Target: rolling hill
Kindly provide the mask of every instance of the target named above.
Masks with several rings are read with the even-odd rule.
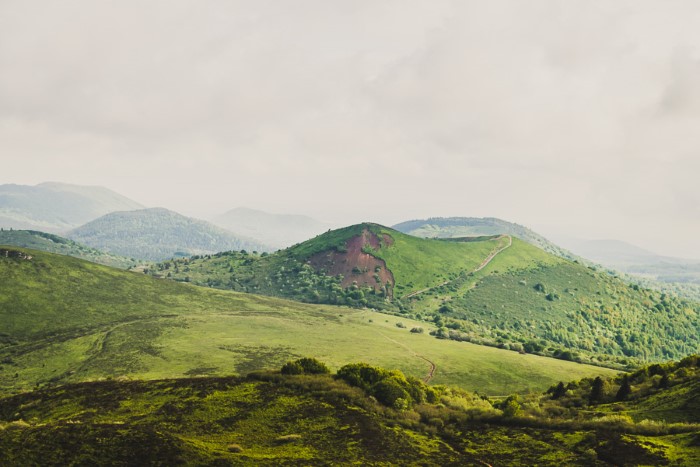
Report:
[[[82,465],[87,464],[132,465],[351,465],[540,465],[545,466],[668,465],[691,466],[700,463],[700,426],[690,413],[667,424],[658,411],[646,408],[651,401],[677,396],[685,402],[697,396],[698,366],[686,361],[669,367],[684,365],[682,374],[671,370],[666,387],[649,387],[648,378],[639,372],[624,378],[571,381],[545,393],[494,400],[445,386],[428,386],[399,372],[360,364],[345,365],[332,377],[320,362],[304,359],[284,365],[282,372],[255,373],[246,378],[206,377],[152,381],[107,381],[66,385],[0,399],[0,463],[7,465]],[[630,393],[619,402],[607,403],[608,393],[631,379]],[[603,389],[599,399],[590,400],[597,380]],[[296,363],[302,374],[283,374]],[[687,386],[696,387],[694,392],[683,391]]]
[[[232,250],[266,251],[271,248],[258,241],[242,237],[203,221],[187,217],[162,208],[152,208],[140,210],[110,213],[70,231],[65,235],[78,242],[114,254],[145,260],[161,260],[174,257],[204,254]]]
[[[293,247],[273,254],[254,255],[231,252],[164,262],[148,270],[149,274],[211,287],[257,293],[315,303],[339,304],[356,307],[371,307],[433,324],[437,327],[436,337],[485,344],[517,351],[608,365],[626,365],[635,362],[680,358],[696,351],[700,343],[699,304],[625,283],[612,275],[553,255],[511,236],[490,236],[455,239],[422,239],[374,224],[361,224],[332,231]]]
[[[576,259],[572,253],[558,246],[532,230],[518,224],[496,218],[454,217],[443,218],[438,217],[426,219],[406,221],[393,226],[393,228],[403,233],[423,238],[453,238],[496,235],[512,235],[549,253],[568,259]]]
[[[266,244],[278,248],[285,248],[318,235],[330,229],[331,225],[303,215],[274,214],[248,208],[238,207],[210,220],[213,224],[244,236],[257,239]]]
[[[143,262],[133,259],[106,253],[96,249],[85,246],[68,239],[56,235],[43,232],[28,230],[8,230],[0,229],[0,245],[5,245],[18,247],[22,247],[54,253],[71,256],[104,265],[124,269],[129,269],[141,265]]]
[[[430,378],[431,383],[455,385],[483,393],[502,395],[517,392],[540,391],[564,378],[616,374],[612,370],[448,340],[437,340],[425,333],[410,332],[423,325],[429,332],[431,327],[405,317],[399,318],[367,310],[301,303],[256,295],[214,290],[149,277],[142,274],[114,269],[70,257],[13,247],[0,247],[0,392],[5,394],[40,387],[106,378],[128,377],[145,379],[246,374],[252,371],[278,368],[287,360],[304,356],[320,357],[334,369],[358,360],[403,371],[418,378]]]
[[[0,185],[0,228],[29,229],[58,233],[64,232],[111,212],[141,209],[143,206],[117,193],[102,187],[94,186],[83,186],[49,182],[34,186],[16,185],[12,184]]]

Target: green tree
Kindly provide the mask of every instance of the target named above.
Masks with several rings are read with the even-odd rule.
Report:
[[[604,393],[604,383],[601,377],[596,377],[592,384],[591,391],[589,398],[589,403],[593,404],[594,403],[599,402],[603,399]]]
[[[631,387],[629,381],[629,377],[626,375],[624,375],[622,380],[621,385],[616,395],[616,400],[621,401],[625,400],[631,393]]]
[[[563,382],[559,382],[559,383],[553,391],[552,394],[552,399],[558,399],[565,395],[567,390]]]

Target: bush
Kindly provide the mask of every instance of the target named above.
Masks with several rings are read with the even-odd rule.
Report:
[[[424,329],[421,327],[414,327],[409,331],[412,333],[419,333],[419,334],[424,332]]]
[[[305,357],[294,361],[287,362],[281,369],[281,373],[289,375],[308,374],[326,374],[330,373],[329,368],[323,363],[314,358]]]
[[[329,368],[323,363],[314,358],[303,358],[296,361],[303,367],[304,373],[309,374],[329,374],[330,372]]]
[[[304,369],[298,361],[288,361],[281,369],[281,373],[288,375],[298,375],[304,373]]]
[[[227,446],[227,450],[230,452],[235,453],[239,453],[243,451],[243,449],[240,445],[236,444],[230,444]]]
[[[395,378],[385,378],[374,385],[372,389],[373,396],[381,403],[387,406],[399,409],[403,409],[407,408],[407,402],[411,397],[409,394]]]
[[[389,373],[384,369],[373,367],[365,363],[355,363],[353,364],[348,364],[340,368],[336,375],[337,378],[342,379],[352,386],[358,387],[366,391],[373,385],[386,376]]]

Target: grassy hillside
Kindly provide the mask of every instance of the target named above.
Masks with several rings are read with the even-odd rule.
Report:
[[[696,351],[700,343],[699,304],[625,283],[612,275],[550,254],[523,241],[507,236],[491,236],[461,239],[421,239],[373,224],[361,224],[332,231],[289,249],[269,255],[255,255],[232,252],[168,261],[149,269],[149,274],[208,286],[289,298],[306,302],[339,304],[357,307],[371,307],[436,325],[436,337],[486,344],[516,351],[553,356],[564,359],[614,365],[679,358]]]
[[[558,246],[532,230],[518,224],[495,218],[453,217],[444,218],[438,217],[419,220],[405,221],[392,227],[398,231],[421,238],[452,238],[499,235],[507,234],[520,239],[554,255],[569,259],[575,259],[572,253]]]
[[[95,186],[82,186],[59,183],[44,183],[34,186],[16,185],[12,184],[0,185],[0,228],[31,229],[54,232],[62,232],[78,226],[110,212],[139,209],[143,206],[108,189]]]
[[[82,259],[92,262],[122,269],[129,269],[143,264],[143,262],[133,259],[106,253],[99,250],[82,245],[71,240],[57,235],[37,231],[27,230],[8,230],[0,229],[0,245],[5,245],[22,247],[76,257]]]
[[[309,355],[323,359],[334,369],[354,360],[400,369],[415,377],[427,378],[434,369],[431,383],[451,384],[488,394],[503,394],[541,390],[563,378],[615,374],[610,370],[465,343],[435,339],[427,334],[431,328],[424,323],[365,310],[321,305],[310,305],[267,297],[201,288],[105,267],[74,258],[18,248],[0,247],[0,390],[5,393],[50,385],[121,376],[152,379],[192,376],[243,374],[256,370],[276,368],[288,359]],[[410,332],[422,325],[426,333]]]
[[[595,401],[576,407],[572,402],[590,381],[574,382],[565,395],[535,394],[488,400],[471,393],[443,386],[430,387],[399,372],[358,364],[348,364],[335,375],[260,373],[244,378],[198,378],[152,381],[107,381],[64,386],[0,399],[0,462],[6,465],[51,464],[95,464],[298,465],[349,464],[376,465],[649,465],[695,466],[700,460],[700,425],[685,420],[670,424],[647,420],[634,421],[623,412],[610,416],[605,405]],[[312,361],[313,366],[298,366],[298,371],[324,372],[323,365]],[[659,394],[672,389],[657,389]]]
[[[90,222],[67,233],[68,237],[85,245],[115,254],[139,259],[156,261],[169,258],[231,250],[265,251],[270,248],[258,241],[242,237],[203,221],[186,217],[172,211],[160,208],[111,213]]]

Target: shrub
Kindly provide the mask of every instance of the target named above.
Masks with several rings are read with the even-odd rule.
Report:
[[[353,364],[348,364],[340,368],[337,372],[336,377],[345,381],[351,385],[362,389],[366,391],[389,373],[385,370],[380,368],[373,367],[365,363],[355,363]]]
[[[288,361],[281,369],[281,373],[288,375],[296,375],[304,373],[304,369],[298,361]]]
[[[239,453],[243,451],[243,449],[240,445],[236,444],[230,444],[227,446],[227,450],[230,452],[235,453]]]
[[[297,361],[301,366],[306,374],[329,374],[330,372],[329,368],[323,363],[314,358],[302,358]]]
[[[515,416],[519,414],[521,407],[517,400],[517,396],[511,395],[500,404],[499,407],[503,412],[503,416],[510,418]]]
[[[414,327],[409,331],[412,333],[423,333],[424,331],[425,330],[421,327]]]
[[[313,358],[306,357],[297,360],[287,362],[280,370],[282,374],[290,375],[309,374],[326,374],[330,373],[329,368],[323,363]]]
[[[387,406],[399,409],[404,409],[408,406],[407,402],[411,397],[409,394],[395,378],[385,378],[374,385],[372,389],[373,396],[381,403]]]
[[[396,327],[401,328],[406,328],[405,324],[404,324],[401,322],[397,322],[396,325]]]

